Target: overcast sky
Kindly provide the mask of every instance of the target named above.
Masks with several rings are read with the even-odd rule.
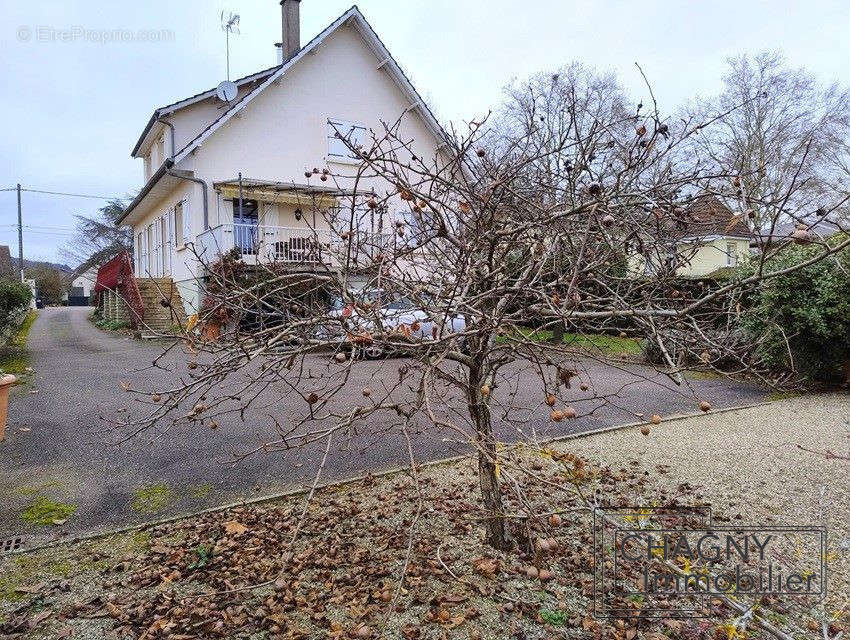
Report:
[[[498,103],[502,87],[512,79],[578,60],[602,70],[614,70],[637,101],[646,93],[633,63],[639,62],[650,78],[662,108],[670,109],[695,96],[717,93],[727,56],[767,49],[781,50],[793,66],[805,66],[825,82],[850,83],[850,4],[846,1],[736,1],[492,0],[361,0],[358,6],[443,122],[476,118]],[[0,154],[0,189],[20,184],[28,188],[98,195],[128,195],[142,187],[142,162],[130,159],[129,152],[154,108],[214,86],[225,77],[225,50],[219,15],[224,8],[241,14],[240,34],[231,39],[232,78],[275,65],[274,43],[280,40],[279,0],[14,1],[0,0],[0,80],[2,84]],[[101,202],[96,200],[23,193],[25,227],[25,257],[58,260],[77,213],[93,213]],[[302,0],[302,45],[350,6],[350,0]],[[16,207],[14,191],[0,191],[0,244],[9,244],[17,256]],[[115,41],[99,34],[116,29],[134,33],[148,29],[160,34],[159,41]]]

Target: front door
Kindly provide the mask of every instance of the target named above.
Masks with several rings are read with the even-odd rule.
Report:
[[[241,207],[239,199],[234,199],[233,203],[234,217],[234,242],[236,247],[240,250],[242,254],[256,254],[259,240],[258,229],[258,203],[254,200],[242,200]]]

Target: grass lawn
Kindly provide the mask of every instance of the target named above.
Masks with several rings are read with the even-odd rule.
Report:
[[[606,354],[619,354],[637,355],[641,353],[643,348],[643,341],[635,338],[598,334],[564,333],[563,344],[602,352]],[[520,330],[523,335],[535,341],[544,342],[550,342],[554,333],[550,330],[544,329],[524,328]],[[506,343],[506,338],[502,337],[496,340]]]
[[[26,346],[29,333],[38,315],[35,310],[31,310],[27,315],[19,328],[12,338],[7,346],[0,350],[0,371],[6,374],[23,375],[29,373],[30,363],[29,355],[26,350]]]

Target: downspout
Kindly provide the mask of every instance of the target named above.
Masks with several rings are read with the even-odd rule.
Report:
[[[170,175],[177,178],[194,182],[201,185],[203,193],[203,215],[204,229],[205,231],[209,229],[208,200],[208,185],[204,180],[172,171],[171,167],[166,168],[166,174]],[[170,159],[169,162],[173,162]]]

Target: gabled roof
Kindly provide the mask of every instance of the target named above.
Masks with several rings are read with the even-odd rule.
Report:
[[[356,27],[366,43],[380,60],[380,67],[386,69],[401,90],[410,100],[409,110],[418,109],[429,129],[438,141],[448,141],[448,136],[415,88],[355,4],[303,47],[291,58],[282,65],[271,70],[259,85],[236,102],[218,118],[212,122],[182,149],[174,155],[175,165],[191,153],[270,85],[283,76],[305,56],[320,46],[322,42],[338,29],[350,22]]]
[[[260,82],[260,84],[240,98],[169,159],[153,174],[137,196],[125,210],[119,222],[123,221],[137,207],[164,176],[175,175],[175,170],[170,170],[195,150],[263,91],[283,76],[303,58],[317,48],[332,34],[350,21],[357,29],[364,41],[380,61],[378,67],[386,70],[399,88],[410,100],[408,110],[418,109],[427,127],[440,143],[447,143],[450,138],[423,99],[355,4],[340,16],[302,48],[284,64],[264,70],[237,80],[237,85],[244,85],[251,82]],[[141,145],[157,118],[214,95],[213,89],[156,110],[136,146],[135,153]]]
[[[707,194],[696,197],[686,209],[683,232],[687,237],[697,237],[716,236],[749,238],[753,235],[748,227],[744,216],[735,214],[714,196]]]
[[[216,88],[212,88],[175,102],[158,108],[154,111],[131,152],[131,157],[135,157],[145,140],[157,120],[188,106],[211,98],[216,95]],[[249,83],[260,81],[278,69],[282,65],[277,65],[267,69],[250,74],[234,81],[239,89]]]

